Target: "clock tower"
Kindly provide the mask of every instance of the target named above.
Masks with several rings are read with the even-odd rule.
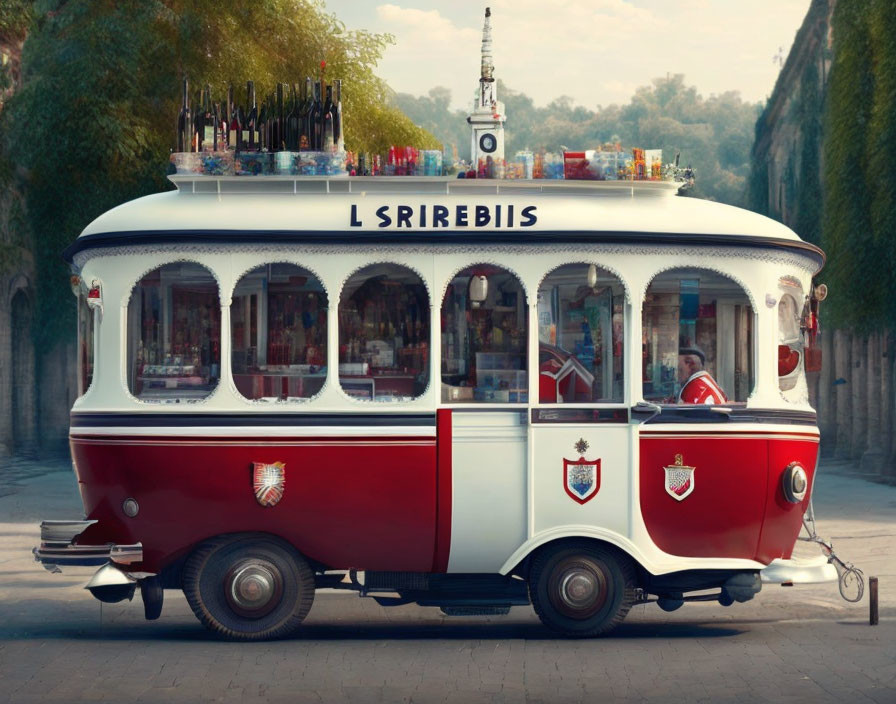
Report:
[[[483,30],[481,66],[478,95],[471,115],[467,118],[472,130],[471,152],[473,168],[477,167],[481,160],[491,157],[493,161],[504,160],[504,124],[506,117],[504,113],[504,104],[497,99],[492,52],[491,21],[490,8],[486,8]]]

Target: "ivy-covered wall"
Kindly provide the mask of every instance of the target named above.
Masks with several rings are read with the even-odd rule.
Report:
[[[757,123],[747,197],[750,208],[786,223],[805,240],[818,244],[826,251],[827,263],[817,280],[828,284],[830,295],[822,307],[823,370],[810,378],[810,391],[822,431],[822,452],[855,462],[866,474],[896,482],[896,293],[896,172],[892,162],[896,154],[896,20],[892,0],[813,0],[770,98]]]

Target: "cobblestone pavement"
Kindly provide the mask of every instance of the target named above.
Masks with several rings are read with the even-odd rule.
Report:
[[[543,628],[529,607],[516,607],[505,617],[444,617],[438,610],[407,606],[387,609],[353,595],[320,593],[299,637],[278,643],[238,644],[217,641],[202,628],[179,592],[168,591],[161,619],[145,623],[140,602],[102,605],[81,588],[93,569],[71,569],[53,576],[32,562],[29,550],[38,540],[37,520],[81,516],[75,481],[64,461],[49,465],[20,467],[15,481],[0,471],[0,702],[395,702],[551,702],[745,702],[896,702],[896,488],[821,470],[815,500],[819,532],[833,539],[839,554],[881,579],[881,624],[869,627],[867,598],[854,605],[841,600],[834,585],[766,587],[753,601],[725,609],[716,604],[690,604],[669,615],[653,605],[636,606],[610,638],[579,641],[556,638]]]

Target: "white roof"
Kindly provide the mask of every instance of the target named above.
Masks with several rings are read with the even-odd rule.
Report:
[[[138,243],[154,233],[168,233],[166,238],[220,232],[226,242],[225,234],[279,233],[312,233],[323,243],[330,232],[343,238],[353,233],[380,233],[384,241],[399,242],[403,236],[437,237],[440,242],[483,240],[512,236],[514,242],[538,241],[548,234],[576,233],[579,238],[608,233],[625,241],[628,233],[670,241],[706,236],[715,244],[768,245],[798,249],[822,263],[823,254],[783,224],[750,211],[697,198],[674,197],[680,184],[661,182],[608,182],[532,180],[502,181],[400,177],[375,177],[330,179],[309,177],[207,177],[171,176],[179,190],[142,197],[109,210],[88,225],[66,256],[90,246]],[[440,210],[444,219],[435,223],[434,214]],[[404,222],[398,223],[399,208],[403,208]],[[476,224],[477,206],[482,220]]]

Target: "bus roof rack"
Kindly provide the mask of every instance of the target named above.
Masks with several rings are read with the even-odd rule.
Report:
[[[272,175],[266,176],[211,176],[199,174],[173,174],[168,176],[182,194],[211,194],[215,195],[260,193],[265,194],[358,194],[362,193],[391,194],[515,195],[544,194],[632,197],[664,195],[675,195],[686,183],[678,181],[619,181],[527,179],[461,179],[453,177],[416,177],[412,176],[343,177]]]

